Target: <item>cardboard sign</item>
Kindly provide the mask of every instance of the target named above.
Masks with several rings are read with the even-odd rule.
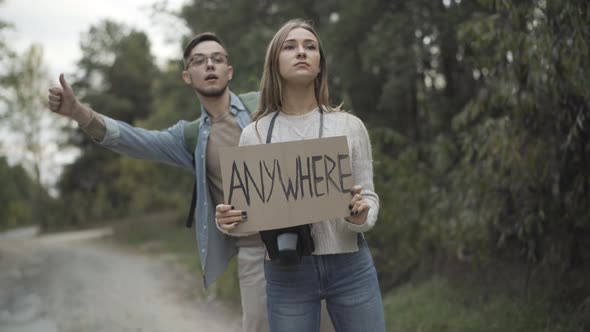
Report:
[[[350,212],[348,205],[351,199],[350,190],[354,184],[347,140],[345,136],[238,147],[220,149],[220,157],[224,197],[226,204],[233,205],[235,209],[248,211],[248,220],[239,223],[236,232],[247,232],[281,228],[317,222],[332,218],[349,216]]]

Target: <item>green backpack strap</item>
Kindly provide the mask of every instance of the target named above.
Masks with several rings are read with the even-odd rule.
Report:
[[[247,110],[252,114],[253,113],[257,110],[259,103],[260,97],[260,93],[256,91],[252,92],[250,92],[238,95],[238,96],[244,105]]]
[[[199,129],[200,123],[200,118],[188,123],[184,128],[183,132],[184,138],[185,148],[190,155],[193,155],[196,145],[198,138]]]

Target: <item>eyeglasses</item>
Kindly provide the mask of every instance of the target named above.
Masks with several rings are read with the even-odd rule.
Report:
[[[201,54],[196,54],[191,57],[188,61],[187,63],[187,67],[192,66],[202,66],[208,63],[209,58],[213,64],[223,64],[227,63],[227,55],[217,52],[209,55]]]

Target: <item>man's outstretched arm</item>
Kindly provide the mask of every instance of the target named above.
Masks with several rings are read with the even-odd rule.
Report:
[[[173,126],[164,130],[150,130],[134,127],[124,122],[113,119],[98,113],[78,101],[72,89],[62,74],[59,78],[61,86],[49,89],[49,96],[48,103],[51,111],[74,120],[79,124],[80,128],[96,142],[104,147],[121,154],[135,158],[160,162],[193,170],[192,154],[185,149],[184,132],[187,122],[181,120]]]

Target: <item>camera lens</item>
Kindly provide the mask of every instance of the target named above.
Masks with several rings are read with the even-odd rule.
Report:
[[[292,265],[300,263],[301,258],[297,251],[298,233],[282,233],[277,236],[277,241],[278,253],[280,264],[287,265]]]
[[[277,236],[277,242],[278,250],[280,251],[291,250],[296,250],[297,248],[298,233],[282,233]]]

